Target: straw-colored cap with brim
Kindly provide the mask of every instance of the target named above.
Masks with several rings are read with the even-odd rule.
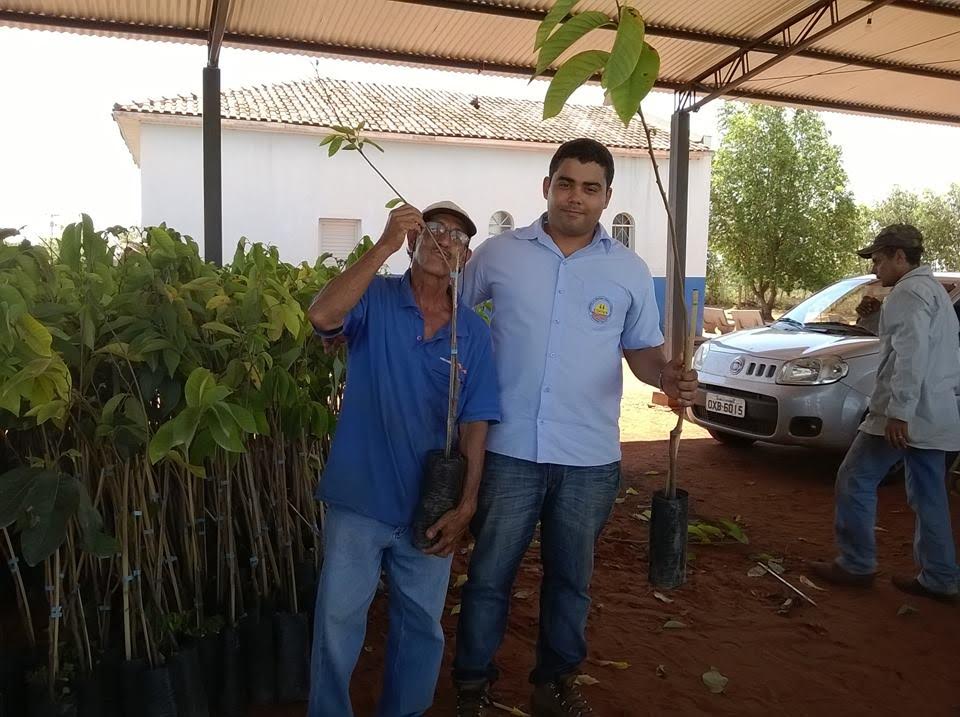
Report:
[[[884,248],[894,248],[909,249],[922,248],[923,235],[916,227],[909,224],[894,224],[883,228],[870,245],[858,251],[857,254],[863,258],[869,259],[877,251]]]
[[[477,231],[476,225],[465,211],[455,203],[448,200],[438,202],[434,203],[425,208],[422,212],[423,220],[428,221],[434,216],[438,214],[451,214],[463,220],[467,235],[471,238],[476,235]]]

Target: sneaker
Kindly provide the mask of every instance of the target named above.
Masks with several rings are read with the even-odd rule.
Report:
[[[594,713],[576,683],[576,675],[568,675],[556,681],[536,685],[531,700],[532,717],[585,717]]]
[[[960,600],[960,596],[956,593],[943,593],[930,590],[915,578],[903,576],[892,576],[891,581],[896,588],[903,592],[911,595],[929,598],[950,605],[956,605]]]
[[[875,574],[868,574],[864,575],[851,573],[841,567],[835,562],[811,562],[809,565],[810,570],[818,577],[824,581],[836,585],[859,587],[871,587],[875,578]]]
[[[456,717],[485,717],[488,713],[486,708],[490,705],[488,690],[488,685],[485,681],[477,683],[457,683],[457,696]]]

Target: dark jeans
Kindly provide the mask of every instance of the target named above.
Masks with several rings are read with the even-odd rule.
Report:
[[[536,666],[529,679],[536,684],[553,680],[576,670],[587,654],[585,631],[590,602],[588,591],[593,570],[595,544],[611,512],[620,486],[620,463],[587,467],[540,464],[488,452],[476,515],[471,526],[476,541],[463,594],[453,678],[458,682],[493,681],[499,675],[492,661],[504,637],[511,594],[519,564],[532,539],[538,520],[541,524],[541,552],[544,575],[540,595],[540,618]]]

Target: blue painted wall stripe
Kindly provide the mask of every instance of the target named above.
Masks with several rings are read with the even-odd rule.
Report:
[[[705,277],[686,277],[685,282],[685,288],[688,311],[692,297],[692,292],[698,289],[700,298],[700,305],[698,310],[697,325],[697,330],[698,334],[702,333],[703,321],[703,312],[705,288]],[[666,305],[665,301],[666,289],[666,277],[653,277],[656,299],[660,313],[660,320],[661,330],[663,330],[666,313]]]

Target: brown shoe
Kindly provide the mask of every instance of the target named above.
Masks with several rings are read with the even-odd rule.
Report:
[[[836,585],[867,588],[873,585],[875,574],[860,575],[851,573],[844,569],[835,562],[812,562],[808,564],[812,572],[823,581]]]
[[[484,681],[473,683],[457,683],[457,696],[456,717],[485,717],[488,713],[486,708],[490,705],[488,690],[488,683]]]
[[[531,701],[531,707],[532,717],[585,717],[595,714],[580,691],[576,681],[576,676],[571,674],[561,678],[556,681],[539,684],[535,686]]]
[[[892,576],[891,581],[894,586],[901,591],[908,594],[932,599],[945,604],[952,605],[957,605],[960,601],[960,597],[956,594],[941,593],[929,589],[919,582],[916,578],[903,576]]]

